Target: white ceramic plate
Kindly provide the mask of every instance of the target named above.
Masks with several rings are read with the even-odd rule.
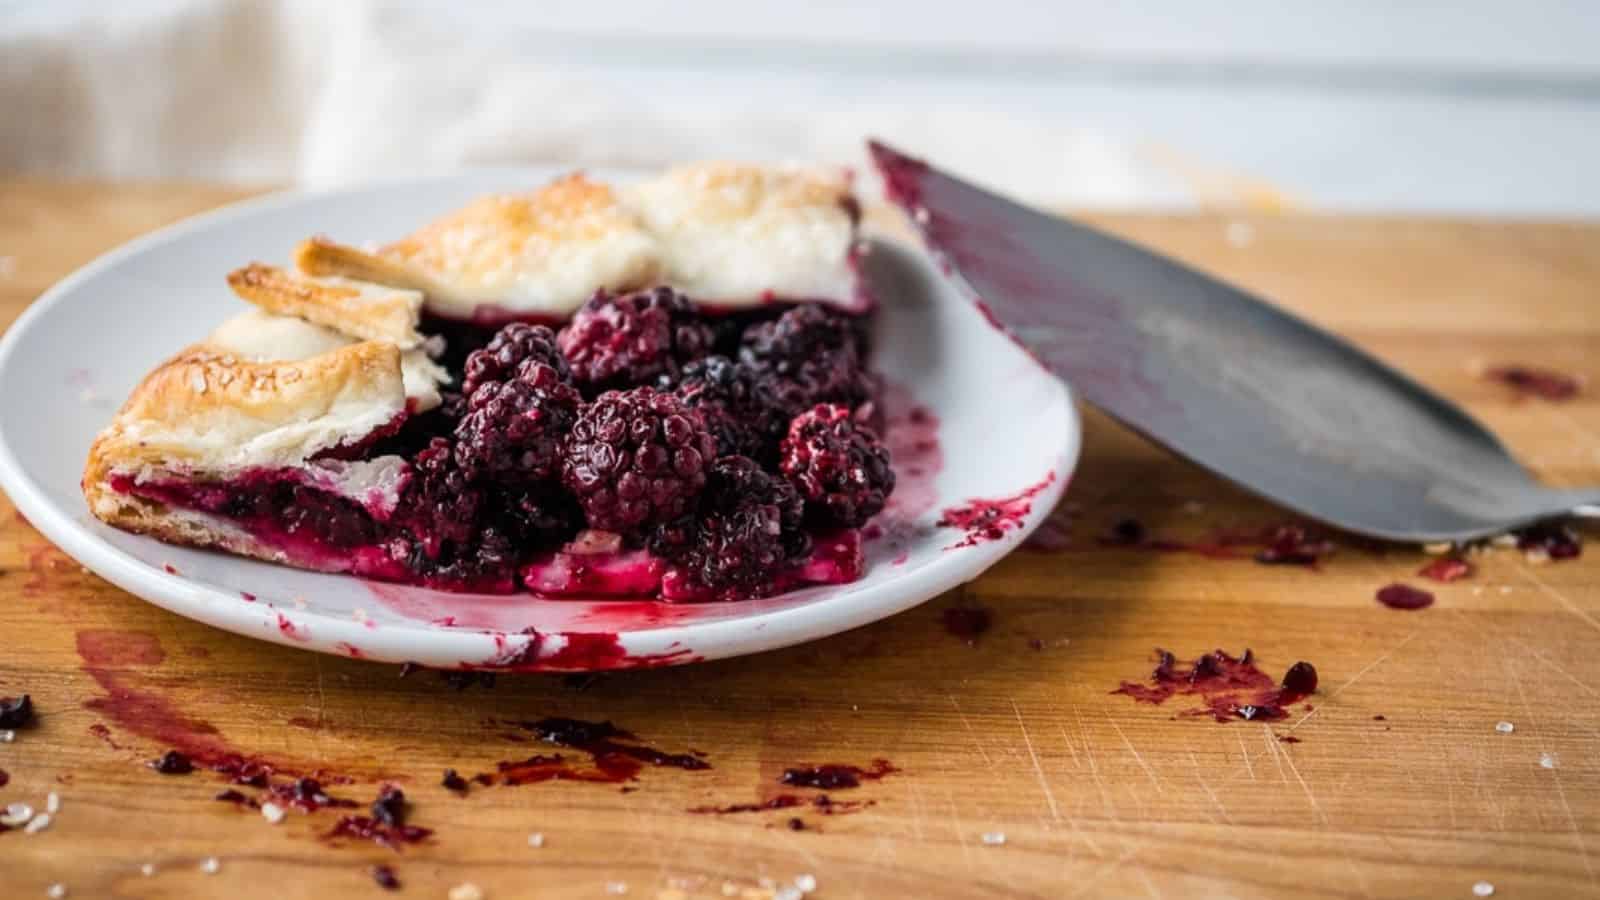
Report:
[[[731,604],[597,603],[457,595],[308,572],[163,543],[111,529],[89,516],[78,485],[90,441],[145,372],[243,307],[224,285],[224,273],[251,260],[285,260],[296,241],[320,232],[351,242],[391,239],[479,194],[543,183],[549,171],[482,172],[314,194],[285,194],[252,201],[182,222],[107,254],[55,286],[28,309],[0,344],[0,484],[37,529],[98,575],[166,610],[234,632],[305,649],[391,662],[412,661],[431,666],[571,670],[661,665],[753,653],[830,635],[907,609],[977,576],[1018,544],[1056,504],[1078,459],[1081,427],[1067,389],[997,331],[914,249],[878,240],[869,256],[869,274],[881,299],[875,366],[892,382],[890,437],[901,485],[867,545],[868,573],[856,583]],[[1010,498],[1033,487],[1031,499],[1012,505],[1016,525],[998,538],[961,546],[963,532],[936,525],[942,510],[976,498]],[[913,403],[932,413],[938,426],[908,411]]]

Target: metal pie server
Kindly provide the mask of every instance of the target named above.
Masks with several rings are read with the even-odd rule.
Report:
[[[1456,406],[1350,344],[1250,294],[1163,256],[1080,224],[1040,213],[958,179],[875,141],[869,147],[894,202],[905,210],[947,272],[963,280],[992,321],[1072,385],[1089,402],[1159,443],[1242,486],[1314,519],[1357,533],[1401,541],[1466,540],[1501,533],[1548,517],[1569,514],[1600,516],[1600,488],[1554,489],[1539,485],[1492,434]]]

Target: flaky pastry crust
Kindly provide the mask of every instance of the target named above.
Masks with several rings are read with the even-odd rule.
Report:
[[[718,306],[749,306],[776,299],[857,304],[852,252],[857,221],[848,180],[841,171],[811,167],[763,166],[713,162],[681,167],[627,189],[617,190],[579,174],[565,177],[535,192],[486,196],[372,253],[322,237],[303,243],[296,253],[297,268],[311,276],[340,276],[421,291],[429,311],[452,318],[473,320],[542,317],[564,319],[597,290],[623,291],[669,283],[698,302]]]
[[[851,260],[857,216],[847,179],[841,171],[808,167],[762,166],[710,161],[676,168],[633,188],[629,199],[659,243],[666,281],[698,302],[715,305],[743,305],[755,300],[780,299],[855,304],[855,274]]]
[[[206,342],[190,347],[159,366],[138,385],[113,420],[92,444],[83,478],[83,488],[92,513],[110,524],[147,531],[164,508],[114,491],[113,479],[120,475],[138,481],[168,475],[199,478],[219,478],[257,468],[297,467],[318,453],[362,437],[395,421],[407,411],[399,348],[388,342],[366,341],[298,360],[257,362],[240,358],[238,353]]]
[[[658,282],[661,264],[655,240],[610,187],[575,173],[529,193],[487,195],[372,253],[322,238],[307,242],[297,250],[296,265],[305,273],[320,276],[337,275],[422,291],[432,312],[467,320],[531,313],[565,318],[600,287],[625,291]]]
[[[337,277],[320,278],[256,262],[230,273],[227,281],[236,294],[260,308],[280,315],[297,317],[359,339],[388,341],[405,350],[422,346],[423,338],[418,329],[423,300],[420,292]]]

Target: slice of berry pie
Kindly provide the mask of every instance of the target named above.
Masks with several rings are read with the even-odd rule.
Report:
[[[483,198],[372,254],[318,238],[301,245],[292,270],[254,263],[227,277],[235,293],[253,305],[148,374],[91,448],[82,484],[92,514],[121,529],[310,569],[458,590],[566,596],[655,596],[675,602],[760,597],[804,584],[851,582],[863,572],[860,529],[895,487],[890,460],[872,427],[877,381],[866,367],[870,306],[856,278],[855,205],[841,176],[815,170],[709,164],[678,169],[637,186],[616,189],[574,174],[534,192]]]

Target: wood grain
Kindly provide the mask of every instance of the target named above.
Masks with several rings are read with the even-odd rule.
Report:
[[[1472,579],[1435,587],[1437,606],[1408,614],[1376,605],[1375,588],[1414,576],[1421,553],[1345,540],[1322,571],[1104,547],[1095,538],[1129,515],[1160,536],[1198,538],[1220,527],[1273,525],[1286,516],[1089,412],[1085,459],[1056,521],[1071,537],[1064,551],[1020,551],[966,588],[885,622],[802,647],[721,663],[603,677],[584,689],[556,677],[511,678],[458,692],[425,672],[400,681],[394,668],[291,651],[215,631],[150,607],[83,572],[5,507],[0,525],[0,694],[32,692],[41,721],[0,748],[0,803],[62,797],[53,826],[41,834],[0,833],[0,896],[41,897],[58,881],[76,897],[341,897],[380,894],[366,867],[391,863],[409,896],[435,896],[470,881],[492,898],[634,896],[765,896],[803,872],[816,876],[819,897],[1326,896],[1470,896],[1474,882],[1491,881],[1500,897],[1600,896],[1600,548],[1577,561],[1535,566],[1514,550],[1488,553]],[[1094,217],[1094,221],[1259,290],[1368,347],[1481,415],[1541,477],[1558,484],[1600,483],[1600,226],[1295,217],[1249,219],[1250,240],[1223,218]],[[383,777],[402,782],[433,842],[401,851],[320,841],[336,815],[291,813],[281,826],[209,798],[223,786],[215,775],[160,776],[142,765],[166,747],[105,701],[163,703],[236,749],[354,775],[357,783],[329,790],[366,803]],[[211,187],[0,183],[0,319],[8,323],[48,284],[122,240],[240,194]],[[609,718],[665,751],[705,750],[711,770],[646,769],[627,794],[612,785],[560,782],[450,794],[437,785],[443,767],[474,773],[539,749],[509,741],[490,718]],[[1249,646],[1274,676],[1302,658],[1321,671],[1322,691],[1288,722],[1218,724],[1108,693],[1148,672],[1155,645],[1186,654]],[[786,811],[703,817],[688,807],[766,800],[782,768],[804,762],[865,763],[881,756],[904,771],[834,797],[874,801],[855,815],[805,815],[809,830],[789,831]],[[1535,362],[1587,376],[1590,390],[1569,404],[1516,399],[1473,374],[1474,362]],[[960,602],[991,608],[995,625],[971,647],[942,629],[941,611]],[[146,651],[88,672],[78,643],[108,639]]]

